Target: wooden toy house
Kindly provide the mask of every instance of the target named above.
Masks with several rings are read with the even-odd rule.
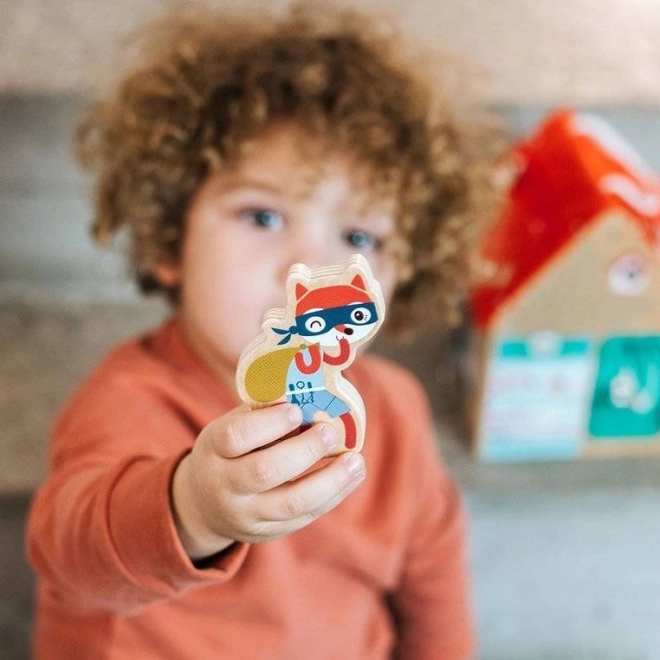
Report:
[[[660,452],[660,180],[607,124],[595,116],[564,111],[552,115],[531,137],[516,148],[512,156],[518,167],[502,215],[484,234],[479,253],[488,275],[473,289],[472,304],[475,333],[474,360],[473,438],[475,454],[485,461],[537,460]]]

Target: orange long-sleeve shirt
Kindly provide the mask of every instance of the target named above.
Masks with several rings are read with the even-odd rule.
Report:
[[[34,648],[37,659],[111,659],[364,660],[398,657],[414,660],[459,660],[472,657],[473,641],[464,552],[464,519],[458,493],[437,459],[427,402],[415,380],[401,368],[372,356],[360,357],[346,374],[364,398],[368,422],[364,448],[368,478],[346,501],[306,528],[280,540],[262,544],[239,544],[201,568],[188,559],[177,537],[170,506],[170,483],[175,467],[204,426],[239,403],[231,390],[217,380],[189,348],[176,322],[170,321],[154,332],[122,346],[110,354],[75,395],[55,426],[50,453],[49,477],[34,499],[28,526],[28,554],[39,576]]]

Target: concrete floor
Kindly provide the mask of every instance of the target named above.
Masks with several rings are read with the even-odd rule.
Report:
[[[473,563],[476,600],[483,658],[491,660],[579,660],[650,660],[660,658],[660,564],[657,551],[660,541],[660,528],[655,524],[658,506],[658,462],[641,467],[639,462],[621,461],[612,466],[590,465],[575,472],[570,465],[551,465],[540,467],[536,486],[524,487],[517,474],[509,473],[507,486],[495,488],[491,479],[473,490],[474,479],[458,479],[464,482],[473,519]],[[500,467],[495,469],[500,485],[508,479]],[[632,476],[647,473],[637,484]],[[541,468],[552,474],[540,475]]]
[[[656,524],[660,499],[660,459],[509,465],[481,465],[469,457],[459,416],[452,414],[461,403],[455,387],[455,360],[446,340],[430,333],[419,342],[401,351],[385,344],[378,349],[397,358],[415,370],[428,388],[438,417],[443,452],[451,470],[464,490],[472,520],[472,559],[475,601],[483,660],[654,660],[660,658],[660,525]],[[43,475],[45,438],[52,415],[76,384],[112,343],[160,319],[163,309],[156,305],[66,303],[56,305],[43,300],[0,300],[0,573],[0,660],[27,658],[33,579],[22,553],[24,516],[32,489]],[[430,346],[451,369],[429,369],[427,355]]]

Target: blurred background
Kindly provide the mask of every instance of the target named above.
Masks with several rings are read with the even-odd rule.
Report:
[[[22,555],[23,519],[33,490],[44,475],[47,434],[55,412],[106,350],[119,340],[156,323],[167,313],[161,302],[138,300],[120,254],[93,249],[86,230],[92,214],[86,181],[76,172],[69,153],[73,123],[98,82],[107,76],[123,36],[176,3],[163,0],[0,0],[0,659],[28,658],[33,579]],[[449,335],[432,330],[404,348],[382,343],[376,349],[410,366],[427,386],[438,420],[442,452],[466,496],[472,520],[472,558],[475,604],[481,642],[480,658],[487,660],[636,660],[660,658],[660,527],[656,522],[660,508],[660,460],[627,458],[488,465],[471,456],[465,419],[463,369],[471,335],[465,327]],[[558,106],[593,111],[611,123],[656,171],[660,168],[660,4],[652,0],[573,0],[569,4],[542,0],[358,0],[342,3],[387,13],[424,44],[469,60],[476,93],[506,119],[515,135],[525,135]],[[279,11],[286,1],[225,1],[255,11]]]

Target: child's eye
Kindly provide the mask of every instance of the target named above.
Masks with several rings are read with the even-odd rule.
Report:
[[[284,223],[284,220],[282,214],[276,211],[267,209],[256,209],[249,209],[243,212],[243,215],[249,219],[255,226],[272,229],[278,229],[282,227]]]
[[[352,247],[359,249],[368,250],[372,249],[376,250],[380,248],[382,241],[372,234],[362,230],[349,230],[343,233],[343,239]]]

